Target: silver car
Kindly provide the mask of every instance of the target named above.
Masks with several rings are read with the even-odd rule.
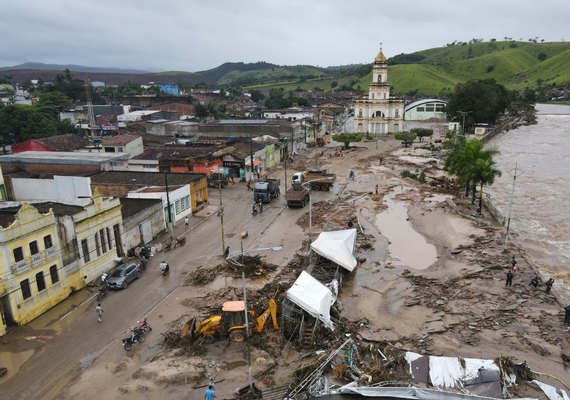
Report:
[[[127,264],[121,265],[108,277],[106,281],[109,288],[116,289],[123,289],[127,288],[128,284],[136,279],[140,278],[142,274],[140,267],[136,264],[132,263],[133,264]]]

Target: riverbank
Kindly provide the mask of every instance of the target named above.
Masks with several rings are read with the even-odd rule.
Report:
[[[568,330],[561,324],[562,308],[551,294],[531,290],[528,284],[535,271],[515,246],[503,251],[504,231],[486,211],[480,219],[472,217],[475,207],[452,191],[431,152],[420,148],[403,149],[397,141],[385,137],[377,142],[358,143],[344,153],[344,157],[331,157],[334,149],[328,148],[319,163],[337,173],[335,193],[320,193],[313,203],[312,231],[344,229],[349,218],[357,217],[363,229],[358,235],[356,254],[361,261],[354,273],[345,276],[339,299],[342,304],[341,321],[335,333],[326,335],[312,350],[329,350],[349,326],[357,340],[367,343],[383,343],[394,348],[426,354],[494,359],[502,355],[527,363],[532,370],[563,378],[567,375],[561,357],[561,346],[568,340]],[[247,365],[244,346],[226,341],[169,349],[162,348],[163,337],[154,333],[141,350],[128,354],[109,348],[59,398],[66,399],[120,398],[125,399],[153,399],[201,396],[210,376],[215,379],[218,398],[231,398],[235,389],[247,383]],[[190,282],[178,289],[154,309],[148,317],[155,330],[166,332],[189,316],[196,315],[224,299],[240,296],[239,281],[235,281],[213,262],[202,267],[215,278],[200,284]],[[256,384],[263,389],[290,384],[297,369],[317,359],[311,350],[297,348],[278,333],[266,331],[253,342],[252,365]],[[284,291],[301,270],[299,258],[292,258],[288,265],[280,265],[250,282],[252,298],[262,298],[277,290]],[[296,214],[285,213],[275,220],[272,229],[280,229],[294,251],[303,252],[308,231],[306,209]],[[400,175],[403,170],[413,171],[424,169],[428,177],[426,185]],[[512,287],[504,287],[512,253],[519,261]],[[532,385],[522,385],[509,390],[515,396],[537,396],[539,392]],[[292,169],[302,170],[314,160],[313,151],[298,156]],[[355,180],[348,180],[349,170],[355,171]]]

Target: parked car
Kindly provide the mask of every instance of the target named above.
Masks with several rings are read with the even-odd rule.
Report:
[[[123,289],[127,288],[128,284],[136,279],[140,278],[142,274],[140,267],[137,264],[134,263],[130,264],[124,264],[119,266],[111,275],[106,281],[109,288],[116,289],[122,288]]]

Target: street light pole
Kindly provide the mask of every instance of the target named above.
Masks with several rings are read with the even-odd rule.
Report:
[[[248,379],[250,390],[253,390],[253,379],[251,363],[251,356],[249,326],[249,312],[247,304],[247,294],[245,272],[245,263],[244,256],[246,252],[251,253],[269,250],[270,251],[279,251],[283,248],[280,246],[252,249],[245,252],[243,248],[243,240],[240,243],[240,252],[232,254],[227,256],[226,260],[232,264],[241,268],[242,276],[244,312],[246,331],[247,348],[248,368]],[[240,257],[240,261],[235,261],[238,256]]]
[[[168,219],[168,223],[170,230],[170,238],[173,239],[173,227],[172,214],[170,206],[169,191],[167,175],[168,175],[168,171],[165,171],[164,177],[165,179],[165,185],[167,204]]]
[[[515,163],[515,167],[513,179],[513,183],[510,198],[509,210],[507,222],[505,241],[504,249],[507,250],[508,246],[508,240],[510,228],[511,216],[513,203],[514,195],[515,185],[517,174],[517,169],[518,163]]]
[[[252,137],[253,133],[250,133],[250,180],[253,181],[253,171],[254,165],[253,154],[253,150]]]
[[[219,213],[221,225],[221,236],[222,250],[222,254],[226,253],[225,252],[225,247],[224,228],[224,219],[223,221],[224,211],[222,199],[222,181],[221,176],[222,175],[218,174],[219,200]]]

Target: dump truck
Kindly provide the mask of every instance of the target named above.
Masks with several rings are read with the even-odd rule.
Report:
[[[207,176],[207,181],[208,187],[215,188],[225,187],[227,186],[229,181],[229,177],[228,175],[223,173],[224,172],[214,172],[216,173],[212,173]]]
[[[328,191],[333,186],[336,179],[336,174],[331,173],[326,169],[310,169],[307,170],[304,178],[306,182],[310,182],[309,184],[312,190],[317,190]]]
[[[223,303],[221,313],[212,315],[200,321],[198,321],[195,317],[186,322],[180,333],[180,337],[193,340],[203,337],[210,337],[219,338],[226,337],[235,342],[241,342],[245,341],[247,337],[254,333],[261,333],[268,319],[272,319],[273,327],[275,331],[279,330],[277,315],[277,306],[274,298],[268,299],[268,308],[256,318],[253,310],[248,311],[249,334],[246,329],[245,314],[245,301],[228,301]]]
[[[254,202],[258,203],[260,202],[265,203],[269,203],[273,199],[279,197],[280,193],[280,188],[279,190],[280,183],[280,179],[274,179],[266,178],[257,181],[254,186]]]
[[[289,190],[288,188],[285,196],[288,207],[298,207],[302,208],[309,202],[310,196],[309,190],[300,183],[298,182],[294,182]]]

